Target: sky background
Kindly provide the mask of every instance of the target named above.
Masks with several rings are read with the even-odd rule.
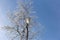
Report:
[[[34,1],[34,5],[33,5],[35,9],[37,12],[35,15],[37,15],[39,18],[40,23],[45,27],[45,31],[43,35],[42,36],[41,40],[60,40],[60,0],[32,0]],[[0,27],[1,27],[5,25],[9,25],[8,22],[8,20],[6,14],[8,10],[14,10],[14,6],[15,8],[17,4],[16,5],[16,0],[0,0]],[[0,40],[8,40],[6,36],[5,38],[6,34],[5,33],[1,28],[0,33]]]

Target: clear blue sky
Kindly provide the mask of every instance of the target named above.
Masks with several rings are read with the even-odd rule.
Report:
[[[39,16],[39,20],[42,25],[43,23],[43,27],[44,25],[46,30],[45,31],[45,32],[42,37],[42,40],[60,40],[60,0],[34,0],[34,6],[37,12],[36,16],[37,14]],[[7,20],[6,16],[7,18],[6,13],[6,12],[8,9],[13,10],[16,5],[16,1],[14,0],[0,0],[0,26],[7,25],[8,24]],[[6,40],[5,39],[7,40],[6,37],[3,36],[5,36],[3,33],[5,32],[0,31],[0,40]],[[4,39],[2,38],[4,37],[4,38]]]

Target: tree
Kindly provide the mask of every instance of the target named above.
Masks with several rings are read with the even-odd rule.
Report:
[[[15,40],[15,38],[18,39],[19,37],[19,40],[32,40],[33,38],[34,36],[35,38],[35,34],[37,37],[36,32],[37,34],[40,30],[41,29],[37,30],[39,29],[36,30],[35,28],[39,28],[39,26],[42,26],[37,22],[36,23],[37,19],[36,21],[36,17],[33,16],[33,13],[35,13],[35,11],[33,11],[32,2],[32,0],[18,0],[17,4],[19,5],[17,6],[16,11],[15,9],[12,13],[8,12],[8,17],[12,24],[11,26],[5,26],[5,29],[9,32],[10,32],[11,35],[10,35],[12,39],[10,40]],[[34,18],[35,18],[35,19],[34,20]],[[41,28],[42,27],[40,27],[40,28]]]

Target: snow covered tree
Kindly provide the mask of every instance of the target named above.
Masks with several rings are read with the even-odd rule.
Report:
[[[10,31],[9,37],[11,37],[10,40],[33,40],[39,36],[37,34],[41,32],[41,27],[42,27],[40,23],[36,21],[38,21],[39,20],[35,18],[37,17],[32,15],[36,15],[34,14],[35,12],[33,8],[33,4],[32,0],[18,0],[17,2],[18,6],[15,8],[17,9],[12,12],[9,12],[7,13],[8,17],[12,24],[11,26],[5,26],[5,28],[9,34]]]

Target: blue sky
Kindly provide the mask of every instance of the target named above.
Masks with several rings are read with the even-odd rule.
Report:
[[[44,40],[60,40],[60,0],[33,0],[34,2],[34,7],[37,12],[35,15],[37,15],[39,18],[40,23],[44,26],[45,26],[45,30],[44,34],[43,34],[41,39]],[[3,26],[8,24],[7,19],[6,12],[9,10],[7,9],[13,10],[14,8],[15,6],[16,8],[16,1],[14,0],[0,0],[0,26]],[[6,36],[5,38],[4,35],[5,37],[4,32],[1,31],[0,34],[0,40],[4,40],[6,39],[7,40]],[[3,38],[4,38],[5,39],[3,39]]]

